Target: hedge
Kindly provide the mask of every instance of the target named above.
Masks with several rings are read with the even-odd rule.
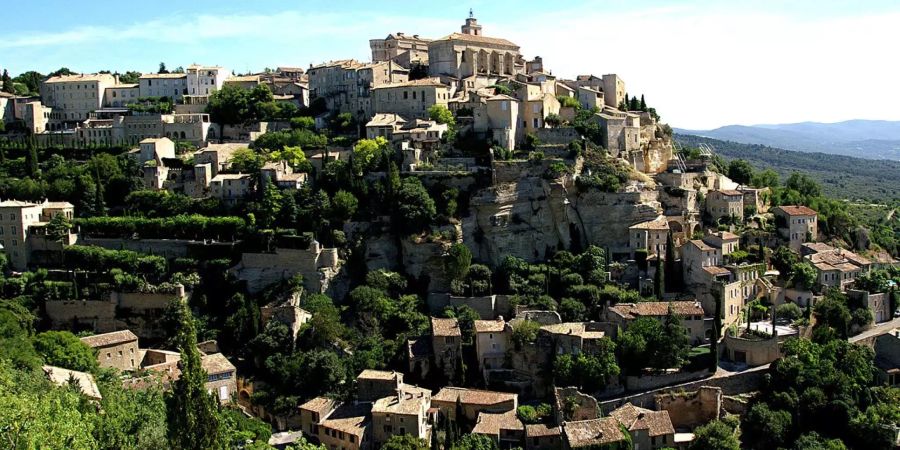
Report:
[[[246,224],[242,218],[233,216],[209,217],[196,215],[180,215],[167,218],[115,217],[96,217],[75,219],[75,224],[82,234],[95,237],[120,238],[132,238],[136,233],[140,238],[153,239],[189,239],[200,240],[205,239],[234,240],[245,230]]]
[[[95,246],[88,246],[74,245],[64,248],[64,265],[70,269],[76,269],[107,272],[112,269],[117,268],[132,274],[146,275],[151,279],[162,279],[167,272],[167,260],[161,256],[144,254],[128,250],[112,250]]]

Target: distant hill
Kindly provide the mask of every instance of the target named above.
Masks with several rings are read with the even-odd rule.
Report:
[[[713,147],[716,153],[728,159],[745,159],[758,169],[772,168],[784,177],[795,171],[808,174],[821,183],[826,194],[832,197],[853,200],[863,199],[881,202],[892,202],[900,198],[900,161],[876,160],[857,158],[839,155],[793,151],[761,145],[725,141],[697,136],[676,134],[674,139],[683,145],[696,147],[700,143],[706,143]]]
[[[763,145],[791,150],[845,155],[869,159],[887,159],[900,161],[900,121],[852,120],[844,122],[830,123],[807,122],[788,124],[768,124],[749,126],[731,125],[709,130],[697,130],[675,129],[675,133],[701,136],[742,143]]]

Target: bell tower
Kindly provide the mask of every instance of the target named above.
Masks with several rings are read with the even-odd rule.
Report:
[[[473,35],[478,36],[482,35],[482,28],[477,22],[477,20],[474,16],[472,9],[470,7],[469,15],[464,24],[461,28],[462,34]]]

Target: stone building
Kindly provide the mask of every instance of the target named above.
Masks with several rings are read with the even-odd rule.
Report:
[[[441,83],[438,79],[427,78],[418,80],[383,85],[372,88],[373,111],[377,113],[394,113],[408,119],[413,118],[429,118],[428,109],[436,104],[446,107],[450,98],[450,92],[449,87]]]
[[[461,358],[461,352],[462,336],[458,321],[454,318],[439,318],[431,317],[432,333],[432,353],[434,358],[435,366],[443,371],[448,378],[453,378],[456,373],[459,363],[458,358]]]
[[[683,326],[688,329],[688,334],[691,343],[696,345],[705,341],[707,337],[707,327],[705,319],[705,312],[699,301],[673,301],[671,302],[655,302],[621,303],[608,307],[604,314],[605,319],[626,330],[631,323],[641,317],[649,317],[664,323],[669,311],[680,318]]]
[[[232,204],[242,199],[254,190],[251,174],[222,174],[220,173],[212,178],[210,182],[210,192],[213,197],[221,199],[227,204]]]
[[[89,118],[91,113],[102,107],[105,90],[116,84],[115,76],[108,74],[78,74],[76,75],[62,75],[49,78],[42,83],[40,88],[42,103],[52,109],[51,118],[51,129],[73,128],[79,123]]]
[[[391,61],[374,62],[366,64],[353,60],[339,60],[311,67],[308,69],[310,101],[323,98],[329,111],[340,113],[350,112],[358,121],[365,123],[376,113],[372,100],[372,89],[379,86],[395,83],[403,83],[408,81],[409,70]]]
[[[98,362],[101,368],[113,368],[124,371],[129,370],[135,370],[139,368],[141,360],[138,348],[138,337],[129,330],[124,330],[113,332],[90,336],[81,338],[82,342],[96,351]]]
[[[462,412],[466,420],[474,422],[480,413],[484,412],[493,413],[502,413],[516,410],[518,406],[518,394],[454,387],[445,387],[432,397],[432,406],[438,409],[443,416],[453,420],[462,420],[456,418],[457,406],[461,406]]]
[[[629,238],[629,246],[632,250],[632,257],[637,249],[643,249],[647,251],[648,256],[659,255],[660,258],[664,258],[666,253],[667,241],[669,229],[669,224],[663,215],[654,220],[643,222],[630,226],[628,230]]]
[[[509,334],[507,329],[507,325],[501,316],[496,320],[474,320],[475,342],[475,346],[478,364],[484,375],[485,380],[487,381],[489,371],[502,368],[506,357],[506,352],[510,349],[509,340]]]
[[[430,443],[432,430],[432,417],[428,414],[431,407],[431,391],[426,389],[400,383],[395,391],[375,401],[371,408],[373,439],[374,445],[378,446],[384,443],[393,435],[410,435]]]
[[[634,448],[654,450],[673,447],[675,443],[675,431],[667,410],[655,411],[634,406],[630,402],[611,412],[609,416],[613,418],[626,428],[631,436]]]
[[[184,95],[188,94],[187,87],[187,73],[166,73],[164,74],[143,74],[139,77],[138,88],[139,92],[138,97],[144,98],[157,97],[166,97],[177,101],[181,101]]]
[[[418,35],[409,36],[401,32],[397,32],[389,35],[383,39],[373,39],[369,40],[371,52],[371,61],[376,62],[391,61],[400,65],[406,68],[411,68],[415,65],[428,65],[428,46],[431,40],[422,38]]]
[[[220,66],[205,66],[193,64],[186,68],[186,94],[193,95],[208,96],[220,89],[223,85],[225,81],[230,75],[230,71]]]
[[[572,354],[577,355],[583,353],[592,354],[597,350],[598,341],[604,338],[605,334],[600,323],[592,322],[565,322],[563,323],[541,326],[539,332],[539,339],[544,338],[550,344],[554,354]]]
[[[735,218],[738,220],[743,220],[744,202],[744,196],[741,191],[733,190],[716,190],[708,193],[706,200],[706,210],[713,223],[717,223],[721,219]]]
[[[318,432],[317,436],[319,441],[329,449],[364,450],[372,449],[372,432],[370,406],[365,404],[342,404],[325,417],[321,419],[317,426]]]
[[[505,39],[484,36],[481,27],[471,13],[461,28],[461,33],[454,33],[428,43],[429,74],[433,76],[449,76],[459,80],[475,76],[491,77],[496,78],[511,77],[518,73],[524,72],[524,61],[519,52],[519,46]]]
[[[844,291],[861,275],[868,272],[872,265],[870,260],[848,250],[833,247],[823,243],[806,243],[801,246],[801,255],[817,270],[817,283],[823,290],[834,286]]]
[[[779,206],[771,209],[775,216],[776,226],[780,235],[789,242],[789,246],[795,251],[799,251],[803,243],[808,242],[815,242],[818,236],[817,229],[817,212],[805,206]]]
[[[516,411],[509,411],[501,413],[480,412],[471,433],[487,436],[497,443],[499,448],[521,448],[525,438],[525,427],[521,420],[517,417]]]
[[[154,163],[159,165],[163,163],[163,158],[175,158],[175,145],[173,141],[165,137],[160,138],[148,138],[139,142],[138,163],[141,165],[149,161],[153,161]]]
[[[104,93],[104,97],[103,106],[107,108],[123,108],[131,103],[135,103],[141,97],[140,95],[139,84],[117,84],[107,88]]]
[[[0,201],[0,250],[6,254],[10,267],[14,270],[26,270],[32,258],[33,242],[40,237],[31,232],[30,228],[43,226],[56,215],[62,215],[69,219],[74,218],[74,206],[67,202],[48,202],[36,203],[14,200]]]
[[[250,253],[243,253],[240,262],[228,271],[233,274],[241,281],[246,282],[248,291],[252,294],[260,292],[266,287],[280,281],[289,279],[298,274],[303,276],[304,289],[316,293],[324,293],[329,287],[329,283],[337,274],[341,265],[336,248],[325,248],[317,241],[312,241],[307,248],[275,248],[274,252]]]
[[[318,437],[319,430],[318,425],[322,420],[330,415],[337,407],[341,405],[340,401],[325,397],[316,397],[298,406],[301,431],[309,436]]]
[[[403,374],[399,372],[375,370],[363,370],[356,378],[357,384],[357,399],[360,401],[366,401],[370,402],[385,397],[396,394],[399,387],[403,382]]]
[[[627,442],[628,437],[622,430],[617,420],[611,416],[589,420],[564,422],[562,425],[562,432],[564,447],[566,449],[589,448],[616,448],[612,446]]]

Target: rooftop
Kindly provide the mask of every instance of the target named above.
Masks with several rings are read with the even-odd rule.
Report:
[[[100,400],[102,396],[92,375],[88,373],[70,370],[53,366],[46,365],[41,367],[48,379],[55,384],[61,386],[68,385],[71,379],[76,380],[81,392],[86,396],[90,398]]]
[[[617,420],[611,416],[602,418],[580,421],[572,421],[563,423],[563,432],[570,448],[589,447],[597,446],[614,443],[626,439],[626,437],[620,428]]]
[[[743,192],[736,190],[719,190],[720,193],[726,196],[743,196]]]
[[[363,379],[386,380],[395,380],[399,374],[397,372],[367,369],[363,371],[357,376],[357,380]]]
[[[540,329],[553,334],[564,335],[573,335],[582,337],[584,339],[598,339],[602,338],[606,335],[603,331],[595,330],[590,330],[588,326],[587,327],[588,322],[568,322],[559,324],[543,325]]]
[[[186,78],[186,73],[151,73],[147,74],[142,74],[138,79],[169,79]]]
[[[344,404],[337,408],[327,419],[320,421],[320,426],[360,436],[364,434],[365,430],[369,423],[369,406],[364,404],[354,405],[348,405]]]
[[[413,80],[411,81],[386,84],[374,87],[371,89],[385,89],[389,88],[412,87],[422,86],[445,87],[449,87],[441,82],[438,78],[425,78],[423,79]]]
[[[703,240],[696,239],[688,241],[688,243],[693,245],[697,247],[699,250],[704,251],[710,251],[714,250],[714,248],[705,243]]]
[[[519,46],[505,39],[499,38],[488,37],[480,35],[474,35],[459,33],[453,33],[436,40],[437,41],[464,41],[476,43],[501,45],[513,47],[518,50]]]
[[[316,397],[301,405],[297,408],[305,410],[316,412],[323,416],[333,410],[340,405],[340,401],[325,397]]]
[[[374,115],[372,119],[366,124],[367,127],[374,126],[391,126],[397,124],[401,124],[406,123],[405,119],[399,115],[394,113],[379,113]]]
[[[653,220],[638,223],[630,226],[629,229],[642,229],[665,230],[669,229],[668,223],[663,216],[658,218]]]
[[[668,411],[654,411],[634,406],[630,403],[625,404],[608,415],[616,419],[630,431],[643,430],[647,430],[650,437],[673,434],[675,431],[670,418]]]
[[[0,202],[0,207],[4,208],[8,207],[12,208],[33,207],[38,205],[34,203],[16,200],[5,200]]]
[[[504,392],[470,389],[455,387],[444,387],[438,393],[433,396],[432,400],[454,403],[458,400],[463,404],[484,405],[492,405],[517,400],[517,394]]]
[[[235,366],[221,353],[213,353],[202,357],[201,364],[203,369],[210,375],[231,372],[236,370]]]
[[[83,337],[80,340],[88,346],[93,348],[110,346],[138,340],[138,337],[128,329],[119,331]]]
[[[43,83],[45,83],[79,82],[86,81],[114,81],[114,77],[110,74],[76,74],[74,75],[62,75],[49,78]]]
[[[779,206],[774,209],[782,211],[789,216],[813,216],[817,214],[815,211],[805,206]]]
[[[682,316],[689,316],[704,315],[704,311],[700,303],[696,301],[674,301],[672,302],[650,302],[628,303],[622,303],[609,307],[609,310],[627,319],[633,319],[639,317],[664,316],[668,314],[670,307],[674,314]]]
[[[474,320],[474,328],[476,333],[496,332],[500,332],[504,331],[505,325],[505,321],[501,319],[496,320]]]
[[[518,418],[515,410],[511,410],[503,413],[494,413],[482,412],[478,414],[476,423],[471,432],[477,434],[499,435],[501,430],[523,430],[524,426]]]
[[[560,426],[550,426],[546,424],[540,424],[529,424],[525,425],[526,436],[529,437],[557,436],[561,434]]]
[[[460,328],[457,319],[451,318],[439,318],[431,317],[432,329],[432,336],[446,336],[450,337],[455,336],[461,336]]]
[[[425,410],[430,404],[430,396],[424,392],[427,391],[429,395],[431,391],[424,390],[414,391],[400,392],[399,394],[381,398],[374,402],[372,408],[373,413],[399,414],[410,415],[417,415]]]

